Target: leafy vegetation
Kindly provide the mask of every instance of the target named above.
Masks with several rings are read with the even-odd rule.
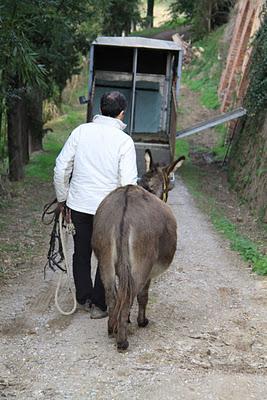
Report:
[[[171,12],[174,17],[181,14],[185,14],[192,24],[194,33],[196,38],[198,38],[206,35],[219,26],[227,22],[228,15],[231,9],[235,2],[235,0],[177,0],[171,3]]]
[[[112,0],[108,1],[100,0],[56,0],[52,1],[38,0],[14,1],[2,0],[1,4],[0,33],[0,46],[1,50],[0,69],[0,149],[1,161],[8,157],[9,163],[9,178],[14,181],[23,179],[24,165],[28,163],[31,152],[42,149],[43,129],[42,106],[45,99],[52,99],[58,104],[62,101],[61,96],[67,80],[79,71],[81,63],[81,54],[87,54],[90,43],[100,32],[111,35],[121,35],[123,31],[128,34],[132,25],[137,23],[139,16],[139,0]]]
[[[110,36],[121,36],[123,32],[128,36],[131,31],[131,25],[137,26],[135,25],[140,21],[139,0],[111,0],[113,1],[100,0],[99,5],[100,5],[102,20],[102,34]]]
[[[250,83],[246,97],[245,104],[251,114],[254,115],[261,110],[265,109],[267,104],[267,6],[265,6],[264,13],[264,21],[259,30],[254,40],[254,48],[252,61],[250,69]]]
[[[29,159],[29,152],[42,149],[43,127],[42,110],[43,100],[54,98],[58,103],[61,99],[61,94],[69,78],[79,70],[81,58],[81,52],[87,51],[89,40],[93,38],[97,31],[90,31],[91,27],[97,28],[95,23],[90,24],[90,20],[96,20],[97,13],[96,0],[69,0],[41,1],[28,0],[22,2],[18,0],[11,1],[3,0],[1,4],[0,33],[0,45],[1,49],[0,68],[0,133],[2,149],[8,146],[8,151],[0,151],[4,158],[8,155],[9,161],[9,175],[11,180],[19,180],[23,178],[23,168]]]
[[[134,31],[130,34],[133,36],[137,36],[152,37],[157,34],[168,30],[175,29],[186,24],[187,20],[184,16],[180,16],[175,19],[166,22],[162,24],[158,27],[139,29],[136,31]]]

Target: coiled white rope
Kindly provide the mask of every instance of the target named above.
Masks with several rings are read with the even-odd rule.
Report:
[[[77,307],[76,294],[71,284],[72,279],[70,265],[69,265],[65,238],[66,240],[66,234],[64,234],[63,227],[63,218],[62,211],[59,216],[59,229],[62,246],[62,250],[64,258],[66,270],[67,272],[67,277],[69,289],[72,294],[73,302],[73,306],[71,310],[69,311],[64,311],[59,304],[59,291],[62,284],[62,280],[65,273],[64,271],[60,271],[60,275],[58,281],[55,293],[55,303],[56,307],[61,314],[64,315],[70,315],[72,314],[76,311]]]

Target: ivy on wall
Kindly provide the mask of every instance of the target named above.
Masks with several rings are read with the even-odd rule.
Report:
[[[249,74],[250,83],[245,100],[245,105],[250,115],[254,115],[265,108],[267,105],[267,6],[265,6],[263,12],[263,22],[254,40],[254,48],[252,56],[252,61]]]
[[[244,106],[248,109],[248,114],[246,118],[239,122],[232,145],[229,158],[228,171],[228,178],[231,185],[238,193],[240,197],[247,202],[259,220],[267,223],[267,120],[266,116],[267,102],[267,5],[263,11],[263,16],[262,24],[255,37],[253,43],[253,50],[249,74],[249,86],[244,101]]]

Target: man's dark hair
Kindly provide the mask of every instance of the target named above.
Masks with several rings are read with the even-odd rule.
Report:
[[[115,118],[116,117],[122,112],[120,111],[125,111],[127,107],[127,101],[124,95],[121,93],[117,91],[112,91],[114,92],[105,93],[101,98],[100,108],[103,115]]]

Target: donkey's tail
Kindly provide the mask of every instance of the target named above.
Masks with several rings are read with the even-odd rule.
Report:
[[[114,308],[113,321],[114,330],[116,330],[123,321],[128,318],[131,306],[133,302],[135,294],[135,286],[133,277],[131,272],[130,249],[131,228],[129,224],[129,212],[128,214],[129,207],[128,203],[129,199],[129,191],[131,186],[129,184],[122,193],[121,204],[123,204],[121,217],[117,229],[118,231],[116,236],[117,258],[115,265],[116,274],[118,278],[118,282],[115,306]]]
[[[114,330],[116,330],[118,326],[119,321],[124,318],[127,318],[135,296],[135,285],[134,280],[131,273],[131,267],[128,255],[128,250],[119,258],[116,268],[116,272],[118,277],[118,284],[116,297],[116,301],[114,309]]]

